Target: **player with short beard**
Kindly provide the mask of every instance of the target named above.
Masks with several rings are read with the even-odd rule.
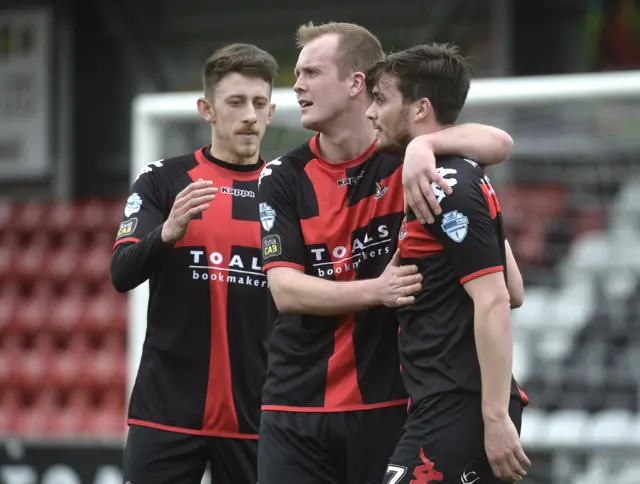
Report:
[[[399,234],[400,263],[418,266],[424,281],[414,304],[399,308],[397,312],[400,326],[398,341],[403,380],[410,397],[410,415],[388,466],[385,484],[398,484],[438,482],[443,484],[513,482],[522,480],[530,463],[521,446],[519,435],[523,408],[529,401],[512,376],[512,352],[510,308],[522,305],[523,291],[522,278],[505,237],[498,199],[487,175],[477,163],[461,156],[437,156],[437,168],[450,183],[453,193],[439,196],[442,212],[433,224],[421,224],[411,212],[406,216]],[[377,132],[377,151],[401,153],[415,137],[441,132],[454,124],[465,103],[470,84],[470,68],[456,48],[434,44],[413,47],[378,62],[367,72],[366,87],[373,100],[367,114]]]
[[[260,144],[275,111],[270,99],[278,64],[270,54],[250,44],[234,44],[216,51],[205,63],[203,73],[204,95],[197,103],[199,114],[211,127],[211,144],[194,152],[147,165],[134,181],[115,243],[111,267],[112,283],[119,292],[129,291],[148,279],[150,290],[146,333],[140,365],[129,405],[128,423],[130,427],[124,454],[124,481],[135,483],[199,484],[209,462],[214,483],[252,484],[256,483],[257,445],[261,394],[266,364],[266,343],[272,319],[265,277],[260,271],[260,235],[257,198],[258,178],[264,163],[259,154]]]
[[[271,335],[260,432],[259,484],[279,484],[283,482],[361,484],[379,482],[406,418],[407,396],[401,380],[397,344],[398,327],[393,308],[413,303],[422,279],[414,265],[400,267],[396,256],[397,237],[403,217],[403,170],[409,175],[405,187],[410,195],[420,192],[437,207],[431,183],[435,180],[448,190],[447,182],[436,174],[434,153],[463,153],[487,164],[505,160],[510,150],[510,137],[499,129],[478,125],[461,125],[417,139],[407,154],[404,167],[402,157],[376,153],[375,132],[364,114],[372,101],[365,88],[365,71],[384,56],[378,39],[360,25],[333,23],[317,26],[304,24],[297,32],[301,50],[295,70],[297,79],[294,89],[300,102],[303,127],[319,132],[310,141],[266,165],[260,179],[259,195],[261,210],[270,222],[263,226],[263,264],[274,299],[281,313]],[[419,210],[415,196],[409,202]],[[423,210],[426,221],[432,215]]]

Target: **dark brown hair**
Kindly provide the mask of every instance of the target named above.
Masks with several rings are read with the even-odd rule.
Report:
[[[205,96],[211,95],[222,78],[231,73],[239,73],[246,76],[261,78],[272,86],[278,71],[278,63],[270,53],[252,44],[235,43],[224,47],[216,51],[205,62],[202,73],[203,85]]]
[[[453,124],[457,119],[466,101],[469,89],[472,72],[470,66],[457,47],[444,44],[435,44],[427,45],[418,45],[390,55],[373,66],[366,74],[366,84],[367,90],[371,96],[374,88],[379,82],[382,75],[387,74],[396,79],[397,83],[396,87],[401,94],[405,103],[410,103],[423,98],[428,98],[433,106],[437,121],[441,124]]]
[[[344,78],[355,72],[364,72],[385,56],[378,38],[365,28],[356,24],[332,22],[316,25],[311,22],[298,27],[296,38],[297,47],[301,48],[317,38],[327,35],[337,35],[339,39],[339,51],[337,55],[336,62],[340,76]]]

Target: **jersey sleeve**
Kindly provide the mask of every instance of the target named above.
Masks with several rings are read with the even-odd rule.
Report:
[[[162,202],[163,197],[155,172],[140,174],[132,185],[123,210],[123,217],[115,238],[114,249],[122,243],[136,243],[163,223],[168,215],[167,211]]]
[[[170,208],[165,206],[166,193],[163,193],[155,173],[144,169],[133,184],[123,210],[123,218],[116,234],[110,270],[112,283],[118,292],[125,292],[134,288],[149,278],[165,254],[172,249],[171,245],[164,243],[161,236],[162,226],[168,215]]]
[[[433,224],[424,226],[429,233],[441,243],[452,261],[457,276],[462,284],[486,274],[504,271],[502,246],[504,248],[504,241],[500,239],[500,234],[495,219],[496,214],[489,208],[489,203],[481,188],[482,176],[479,170],[461,170],[449,176],[456,177],[452,195],[439,194],[442,213]]]
[[[291,168],[286,166],[287,161],[276,159],[266,164],[260,176],[258,195],[261,226],[262,250],[262,269],[265,273],[269,268],[280,267],[290,267],[305,272],[305,245],[302,233],[299,213],[296,201],[296,189],[297,185],[291,172]]]

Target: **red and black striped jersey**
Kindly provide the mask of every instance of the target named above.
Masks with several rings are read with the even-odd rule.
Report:
[[[236,438],[257,438],[260,415],[261,395],[266,367],[266,346],[271,320],[275,315],[265,274],[261,270],[260,227],[257,198],[258,178],[264,162],[246,166],[233,165],[214,159],[206,147],[194,153],[146,165],[134,182],[124,210],[124,217],[116,238],[112,263],[112,279],[118,291],[128,290],[149,279],[148,323],[139,369],[130,401],[129,422],[185,433]],[[187,234],[172,247],[161,241],[161,229],[171,210],[177,194],[197,179],[211,180],[219,191],[209,208],[189,223]]]
[[[350,281],[377,277],[383,272],[397,248],[397,235],[403,215],[401,159],[375,152],[375,144],[355,159],[341,163],[331,163],[321,158],[316,148],[317,136],[308,142],[266,165],[260,177],[259,196],[262,231],[263,272],[275,267],[292,267],[312,276],[337,281]],[[329,317],[290,313],[278,315],[269,342],[268,368],[263,395],[263,410],[346,411],[406,404],[407,398],[400,376],[397,343],[398,326],[393,310],[385,307],[375,308],[338,317]]]
[[[481,167],[472,161],[457,157],[437,157],[437,169],[454,190],[449,196],[433,184],[442,213],[433,224],[422,225],[412,213],[403,220],[399,236],[399,246],[402,264],[416,264],[423,276],[422,290],[416,295],[416,303],[398,309],[400,327],[399,348],[404,382],[411,399],[412,408],[428,397],[445,392],[457,391],[481,393],[481,376],[474,335],[474,303],[462,285],[471,280],[490,273],[502,272],[507,278],[505,240],[499,203],[489,178]],[[513,378],[512,383],[512,396],[529,402]]]

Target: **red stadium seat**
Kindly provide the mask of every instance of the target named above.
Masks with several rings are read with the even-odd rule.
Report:
[[[76,214],[73,204],[68,202],[55,202],[51,207],[44,225],[46,229],[52,232],[65,235],[65,233],[72,232],[77,229],[75,218]]]
[[[6,200],[2,200],[4,201],[0,201],[0,235],[4,236],[7,232],[11,232],[12,227],[11,224],[12,219],[15,208],[15,204]]]
[[[17,421],[22,410],[18,392],[12,391],[3,386],[4,390],[0,398],[0,435],[14,435],[18,426]]]
[[[87,330],[94,334],[98,335],[111,330],[116,326],[119,326],[118,318],[120,317],[120,311],[119,307],[125,302],[121,296],[112,289],[111,291],[97,294],[90,299],[87,303],[84,319],[87,326]]]
[[[75,436],[84,431],[87,420],[87,416],[90,414],[91,406],[90,402],[91,396],[84,388],[78,388],[70,393],[66,405],[61,409],[59,419],[52,430],[57,436]]]
[[[52,330],[56,332],[60,335],[69,335],[80,326],[82,319],[82,315],[84,311],[84,305],[86,301],[86,297],[81,286],[73,286],[74,290],[59,298],[56,302],[50,314],[50,321]]]
[[[17,288],[14,286],[9,286],[0,296],[0,338],[4,336],[11,328],[18,307],[19,299]]]
[[[107,205],[107,214],[105,228],[105,232],[110,236],[113,241],[117,232],[119,226],[123,218],[124,214],[124,208],[126,203],[126,199],[122,199],[110,200]]]
[[[14,334],[9,334],[4,337],[2,341],[2,346],[0,349],[0,389],[6,389],[11,387],[14,382],[13,380],[14,370],[18,363],[22,350],[21,340],[19,336]]]
[[[79,267],[86,262],[82,254],[83,242],[81,234],[77,232],[72,232],[62,240],[64,241],[56,251],[51,252],[44,269],[43,273],[45,277],[57,283],[64,283],[71,279],[76,273]]]
[[[82,258],[83,262],[79,267],[77,275],[80,279],[92,283],[98,283],[110,280],[110,263],[112,252],[113,239],[105,233],[98,234],[93,244],[83,253]]]
[[[0,283],[9,279],[13,259],[16,254],[12,246],[7,245],[2,245],[0,248]]]
[[[45,225],[50,207],[47,203],[36,201],[18,205],[12,214],[12,225],[19,233],[28,234],[34,233],[42,229]]]
[[[31,281],[37,279],[42,271],[48,257],[49,241],[46,233],[41,232],[37,232],[29,245],[23,248],[15,254],[14,262],[11,271],[11,277],[20,282],[27,281]]]
[[[33,294],[28,299],[22,299],[15,313],[12,328],[15,331],[27,334],[34,334],[46,328],[51,311],[58,303],[54,302],[54,298],[51,294],[49,284],[42,283],[35,286]]]
[[[88,416],[87,429],[91,434],[112,437],[122,437],[126,430],[126,421],[125,412],[126,400],[124,396],[124,388],[116,390],[108,390],[102,393],[103,396],[98,405]]]
[[[107,208],[101,200],[92,200],[81,201],[76,204],[76,213],[75,218],[79,228],[84,231],[93,233],[102,229],[107,224]]]
[[[58,399],[58,395],[55,391],[47,390],[39,393],[33,403],[29,408],[23,410],[18,418],[19,424],[20,435],[38,437],[46,436],[51,432],[54,423],[60,410]]]

